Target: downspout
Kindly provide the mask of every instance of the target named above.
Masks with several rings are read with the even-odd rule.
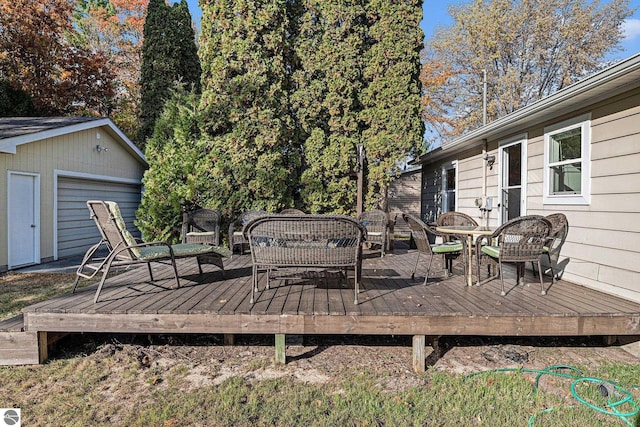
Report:
[[[487,163],[485,160],[487,157],[488,142],[487,139],[483,139],[482,154],[482,160],[483,164],[482,171],[482,204],[484,204],[487,196]],[[488,212],[481,208],[481,218],[485,220],[485,215],[487,215],[487,222],[488,220]]]

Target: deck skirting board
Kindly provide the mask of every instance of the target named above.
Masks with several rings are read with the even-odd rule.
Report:
[[[240,334],[250,333],[265,334],[296,334],[399,335],[474,335],[497,336],[565,336],[596,335],[640,335],[640,316],[619,314],[613,315],[523,315],[519,314],[494,316],[458,315],[443,316],[439,314],[429,315],[316,315],[188,314],[49,313],[29,312],[24,314],[25,330],[29,332],[47,331],[52,332],[137,333],[201,333]]]
[[[2,331],[0,334],[0,366],[11,365],[23,365],[36,364],[40,363],[40,353],[38,343],[38,332]]]

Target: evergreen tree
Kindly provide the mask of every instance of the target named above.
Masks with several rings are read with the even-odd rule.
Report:
[[[203,14],[200,42],[200,55],[202,66],[202,98],[203,128],[210,151],[209,160],[212,205],[231,218],[248,209],[259,208],[273,212],[292,204],[299,165],[299,152],[292,143],[292,123],[288,106],[288,82],[287,39],[289,21],[286,8],[287,0],[212,0],[201,2]]]
[[[424,35],[419,26],[422,15],[422,1],[416,0],[397,2],[390,2],[386,0],[370,0],[367,6],[369,18],[368,35],[370,43],[364,56],[365,63],[363,73],[365,87],[360,93],[360,102],[362,106],[360,117],[363,126],[362,139],[367,159],[366,179],[367,183],[367,192],[365,202],[367,208],[377,207],[387,210],[387,187],[397,171],[398,161],[406,158],[407,154],[421,146],[424,133],[424,126],[420,117],[420,52],[422,48]]]
[[[360,104],[358,94],[364,88],[361,76],[366,34],[364,0],[354,0],[339,2],[329,2],[317,0],[307,0],[305,4],[295,44],[295,52],[299,62],[299,68],[294,75],[296,91],[293,95],[293,103],[302,132],[304,159],[304,170],[301,177],[302,193],[305,208],[311,212],[318,213],[332,212],[350,214],[355,212],[356,192],[355,178],[357,145],[361,142],[361,125],[359,119]]]
[[[145,154],[150,166],[143,178],[145,189],[141,203],[137,213],[137,225],[147,240],[158,240],[177,241],[180,235],[183,210],[199,206],[209,206],[206,195],[209,190],[206,160],[206,148],[200,141],[200,127],[201,119],[198,112],[199,96],[193,91],[189,92],[181,87],[172,91],[173,95],[165,104],[164,110],[156,122],[154,131],[146,146]]]
[[[151,136],[156,119],[162,111],[164,103],[169,97],[173,86],[176,82],[199,89],[200,80],[200,69],[195,42],[195,34],[191,25],[191,18],[186,1],[184,0],[172,7],[166,5],[165,0],[150,0],[148,6],[144,29],[144,40],[142,49],[141,86],[140,126],[137,138],[137,143],[144,147],[147,138]]]

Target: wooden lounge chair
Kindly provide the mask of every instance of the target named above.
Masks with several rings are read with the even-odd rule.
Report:
[[[146,263],[148,268],[151,281],[154,281],[151,268],[151,262],[170,262],[174,271],[177,287],[180,285],[175,259],[189,257],[196,257],[201,275],[202,271],[199,256],[221,257],[230,257],[230,250],[214,246],[197,244],[181,244],[171,245],[163,241],[147,242],[138,242],[127,230],[117,203],[108,201],[88,201],[87,205],[102,237],[101,241],[89,249],[77,271],[72,293],[76,291],[80,277],[93,278],[99,271],[103,271],[102,278],[96,292],[94,300],[96,304],[108,274],[112,266],[119,266]],[[109,253],[105,258],[97,257],[97,252],[102,248],[106,248]]]
[[[389,222],[387,214],[381,210],[375,209],[373,210],[363,212],[358,218],[358,222],[364,226],[366,230],[365,242],[371,244],[376,244],[381,246],[381,257],[384,257],[387,245],[387,238]]]
[[[465,248],[465,244],[461,241],[444,242],[440,244],[430,244],[430,236],[439,236],[444,238],[445,236],[426,224],[418,218],[410,214],[403,214],[403,218],[407,223],[410,229],[415,243],[418,250],[418,254],[411,278],[414,279],[415,274],[419,261],[421,252],[430,255],[430,257],[425,278],[424,285],[427,285],[431,266],[434,255],[438,254],[443,256],[443,265],[447,275],[451,274],[452,261],[466,252]],[[464,268],[466,277],[466,262],[463,262]]]
[[[516,285],[518,285],[521,278],[524,284],[524,268],[526,262],[537,262],[542,296],[546,294],[543,281],[540,263],[540,255],[551,231],[551,223],[543,217],[538,215],[529,215],[515,218],[505,223],[489,235],[480,236],[476,242],[477,266],[478,279],[479,278],[482,261],[488,261],[498,266],[497,274],[484,281],[496,279],[499,275],[501,282],[501,296],[506,295],[504,284],[503,263],[516,263]]]

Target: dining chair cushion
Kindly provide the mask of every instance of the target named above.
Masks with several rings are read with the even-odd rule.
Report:
[[[494,258],[498,258],[500,253],[500,249],[498,246],[494,246],[486,245],[487,246],[482,246],[482,247],[481,251],[486,254]]]
[[[433,253],[439,253],[437,254],[447,253],[458,252],[462,251],[463,245],[459,242],[445,242],[447,243],[437,244],[431,245],[431,250],[432,248]]]

